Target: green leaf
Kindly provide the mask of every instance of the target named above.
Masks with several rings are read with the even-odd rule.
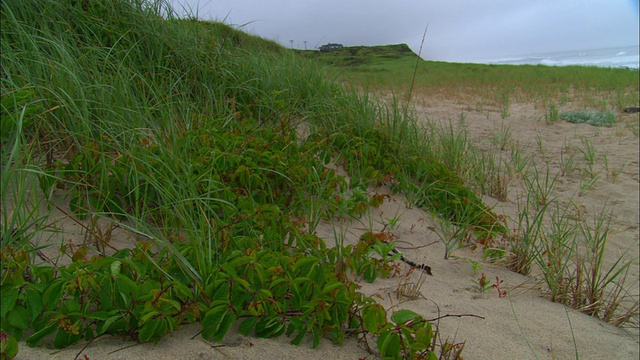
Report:
[[[324,294],[328,293],[337,288],[345,286],[344,285],[342,282],[336,281],[335,282],[327,284],[322,291],[323,295]]]
[[[339,326],[335,326],[331,328],[330,332],[332,336],[332,339],[336,345],[342,345],[344,341],[344,334]]]
[[[431,330],[429,325],[429,327],[422,327],[418,328],[415,332],[415,344],[413,345],[418,345],[422,346],[422,349],[427,349],[431,346],[431,342],[433,334]]]
[[[64,284],[65,286],[65,281],[62,279],[58,279],[51,284],[45,291],[43,295],[43,300],[49,310],[53,310],[59,304],[62,297],[63,289]]]
[[[237,317],[235,313],[229,310],[222,319],[215,334],[211,339],[215,342],[220,342],[224,337],[230,328],[237,319]]]
[[[124,209],[124,202],[120,198],[115,195],[115,191],[111,191],[107,197],[106,202],[106,210],[115,217],[120,220],[126,219],[125,215],[126,213]],[[111,183],[106,183],[109,184]]]
[[[0,356],[3,359],[13,359],[17,355],[18,351],[18,345],[15,337],[11,335],[7,334],[3,331],[0,334],[4,339],[0,343]]]
[[[281,283],[284,282],[288,281],[289,279],[284,278],[280,277],[281,278],[277,278],[270,283],[269,288],[273,289],[275,287]]]
[[[257,337],[267,338],[276,337],[280,335],[284,332],[285,328],[285,324],[281,321],[280,316],[275,315],[267,317],[267,316],[260,318],[256,325],[255,330]]]
[[[146,342],[150,341],[157,342],[165,335],[167,330],[167,326],[166,319],[162,317],[157,317],[145,323],[140,330],[138,335],[138,339],[142,342]]]
[[[53,267],[43,266],[40,267],[34,266],[31,267],[33,277],[41,284],[32,284],[33,287],[37,287],[40,292],[45,288],[42,284],[49,284],[53,281],[54,273],[55,271]]]
[[[85,330],[84,341],[88,341],[92,340],[95,336],[95,335],[92,328],[90,327],[86,327]]]
[[[120,261],[113,261],[110,266],[111,276],[114,277],[115,277],[120,274],[122,262]]]
[[[242,289],[246,289],[250,286],[248,282],[242,278],[237,277],[239,278],[234,279],[234,290],[236,290],[235,287],[238,286],[242,288]],[[236,289],[239,290],[241,289]]]
[[[372,260],[368,260],[363,266],[363,277],[367,282],[371,283],[375,281],[377,277],[377,269],[375,264]]]
[[[101,335],[107,332],[112,324],[123,317],[119,314],[116,314],[105,320],[103,324],[97,329],[98,331],[98,335]]]
[[[362,308],[362,315],[363,325],[364,329],[371,333],[376,334],[388,323],[387,319],[387,315],[386,311],[382,305],[378,304],[369,304]]]
[[[250,335],[254,328],[259,318],[255,317],[249,317],[240,323],[238,330],[240,334],[246,336]]]
[[[97,320],[106,321],[111,317],[113,316],[113,311],[108,312],[103,310],[99,310],[101,311],[95,311],[89,314],[86,314],[87,319],[93,319]]]
[[[300,329],[298,332],[298,333],[295,338],[291,341],[291,344],[295,345],[299,345],[301,343],[305,336],[307,332],[307,330],[305,329]]]
[[[167,300],[165,303],[166,306],[169,307],[168,311],[164,314],[166,315],[167,313],[171,314],[175,314],[179,312],[181,310],[181,306],[179,302],[175,300]],[[164,306],[163,309],[164,311]]]
[[[30,346],[35,346],[45,337],[51,334],[56,331],[58,323],[56,322],[51,322],[43,328],[33,334],[26,339],[25,342]]]
[[[177,282],[174,285],[174,289],[176,297],[183,302],[185,302],[192,297],[192,293],[190,289],[185,285],[181,283]]]
[[[202,334],[203,338],[207,339],[211,339],[217,334],[223,320],[225,316],[229,310],[229,303],[222,303],[215,306],[210,309],[205,315],[202,321]]]
[[[1,300],[0,309],[0,314],[2,318],[5,318],[7,313],[13,309],[16,304],[17,299],[19,294],[19,288],[11,288],[3,292],[0,296],[0,302]]]
[[[140,324],[145,324],[149,321],[155,316],[158,316],[160,313],[157,311],[153,310],[151,311],[150,311],[141,316],[140,320]]]
[[[416,313],[410,310],[403,309],[394,313],[391,317],[392,321],[393,321],[397,324],[404,324],[409,321],[417,319],[422,320],[422,317]]]
[[[25,294],[27,306],[31,314],[31,319],[35,319],[41,312],[43,310],[44,306],[42,299],[42,293],[31,288],[27,288],[25,291]]]
[[[61,329],[59,329],[54,339],[54,346],[59,349],[67,347],[74,344],[82,338],[82,331],[77,334],[69,333]]]
[[[229,265],[235,268],[236,268],[249,263],[253,261],[254,259],[253,257],[249,256],[241,256],[229,262]]]
[[[20,329],[25,330],[29,328],[31,323],[31,318],[29,312],[25,307],[19,305],[15,307],[9,312],[8,317],[9,324]]]
[[[302,267],[311,266],[314,262],[317,263],[318,259],[314,257],[303,257],[295,263],[292,269],[294,274],[299,272]]]
[[[316,329],[312,329],[313,341],[312,348],[315,349],[319,345],[320,341],[320,335]]]
[[[377,342],[378,350],[383,357],[390,357],[394,359],[400,359],[400,336],[392,330],[382,333],[378,338]]]
[[[228,301],[229,297],[229,289],[228,282],[224,280],[218,287],[215,291],[213,298],[215,300],[224,301]]]
[[[79,304],[78,299],[72,298],[68,298],[70,299],[66,299],[63,303],[62,309],[65,309],[66,313],[69,315],[72,313],[79,313],[81,309],[80,302]]]

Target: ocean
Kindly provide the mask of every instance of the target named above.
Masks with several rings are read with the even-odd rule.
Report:
[[[542,54],[535,54],[523,56],[518,56],[479,61],[473,61],[475,62],[491,64],[531,64],[535,65],[539,64],[553,66],[562,66],[575,65],[604,67],[623,68],[638,69],[640,61],[639,52],[639,46],[628,46],[605,49],[601,49],[574,51],[559,52]]]

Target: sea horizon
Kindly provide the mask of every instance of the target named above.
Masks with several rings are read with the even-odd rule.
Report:
[[[488,64],[529,65],[570,66],[591,66],[611,68],[621,68],[638,69],[640,64],[640,46],[636,45],[618,47],[567,51],[506,56],[492,58],[476,59],[462,62]]]

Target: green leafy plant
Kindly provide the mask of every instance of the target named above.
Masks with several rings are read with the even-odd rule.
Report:
[[[484,267],[482,264],[476,261],[469,259],[467,259],[471,265],[472,266],[473,274],[476,275],[478,271],[482,270]]]
[[[14,340],[24,340],[33,346],[50,337],[57,348],[111,334],[155,343],[185,323],[201,323],[203,337],[219,341],[236,321],[242,333],[265,337],[291,335],[295,344],[311,335],[314,348],[325,335],[340,344],[348,328],[357,326],[363,297],[346,275],[349,270],[371,281],[394,270],[393,237],[367,243],[329,248],[314,232],[321,220],[357,219],[381,202],[367,194],[367,186],[393,182],[400,169],[396,159],[411,154],[394,143],[408,136],[412,128],[400,112],[393,116],[326,80],[315,65],[283,52],[282,47],[215,23],[180,20],[154,6],[143,7],[124,1],[84,6],[42,0],[32,6],[19,2],[3,3],[2,81],[2,295],[3,355],[14,356]],[[54,243],[72,263],[63,267],[56,259],[35,262],[48,215],[35,212],[43,200],[77,224],[87,241]],[[109,242],[115,228],[144,240],[130,249],[115,249]],[[327,165],[344,160],[351,163],[349,184]],[[319,131],[302,139],[294,130],[301,119]],[[350,129],[325,122],[332,117],[357,126]],[[373,123],[389,120],[387,130],[376,129]],[[29,197],[40,192],[45,195],[33,203]],[[402,191],[413,178],[403,178]]]
[[[400,310],[391,314],[391,323],[387,319],[387,314],[383,307],[377,304],[367,304],[363,309],[362,323],[364,328],[371,333],[378,336],[377,342],[377,347],[382,357],[396,359],[418,358],[431,359],[437,359],[434,350],[434,332],[430,323],[413,311],[407,310]]]
[[[476,280],[472,280],[473,283],[479,287],[480,292],[484,293],[485,292],[489,289],[493,287],[492,286],[490,282],[484,273],[482,273],[480,277]]]
[[[18,345],[16,340],[13,336],[8,334],[1,330],[0,331],[0,356],[3,359],[13,359],[17,355],[18,351]]]
[[[356,274],[362,274],[365,280],[371,282],[375,280],[379,274],[383,277],[388,277],[395,268],[394,262],[400,259],[401,255],[392,251],[395,246],[395,238],[392,233],[386,232],[377,233],[369,232],[365,232],[361,236],[356,251],[362,253],[374,252],[379,258],[370,258],[362,263],[356,270]],[[368,248],[370,250],[357,250],[358,249]]]

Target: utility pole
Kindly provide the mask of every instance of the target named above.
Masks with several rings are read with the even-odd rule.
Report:
[[[289,40],[290,42],[290,48],[293,48],[293,44],[294,40]]]
[[[304,44],[304,49],[307,50],[307,42],[305,39]]]

